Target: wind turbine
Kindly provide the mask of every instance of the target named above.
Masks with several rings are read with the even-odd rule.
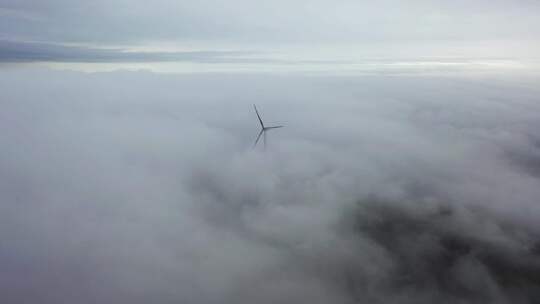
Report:
[[[254,103],[254,108],[259,121],[261,125],[261,129],[259,133],[253,146],[253,148],[255,148],[262,134],[264,138],[263,140],[264,142],[264,146],[266,149],[266,131],[270,130],[271,129],[281,128],[284,127],[280,125],[278,126],[272,126],[266,127],[263,122],[255,105]]]

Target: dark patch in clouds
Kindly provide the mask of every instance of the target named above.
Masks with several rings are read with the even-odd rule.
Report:
[[[510,160],[514,165],[518,166],[525,172],[540,179],[540,140],[537,139],[536,136],[530,135],[524,138],[524,144],[516,147],[513,147],[506,152],[506,154]]]
[[[508,301],[516,303],[537,303],[540,299],[540,253],[538,249],[540,242],[539,235],[518,224],[502,221],[483,209],[460,208],[450,204],[430,204],[415,202],[388,202],[373,198],[359,201],[357,207],[348,213],[344,233],[350,237],[365,238],[381,249],[388,262],[387,271],[371,283],[371,290],[365,282],[374,279],[361,273],[355,273],[353,269],[347,273],[351,292],[363,301],[370,300],[369,295],[385,303],[394,301],[393,297],[409,297],[399,302],[414,303],[434,303],[432,302],[454,303],[462,301],[477,303],[504,303]],[[380,295],[391,294],[390,299]]]

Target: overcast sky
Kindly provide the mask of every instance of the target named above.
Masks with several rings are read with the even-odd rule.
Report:
[[[257,58],[274,58],[279,56],[298,61],[303,57],[314,57],[319,60],[360,59],[380,59],[469,58],[528,60],[538,59],[540,28],[540,3],[532,0],[504,1],[440,1],[436,0],[414,1],[354,1],[350,0],[328,1],[317,0],[283,1],[246,1],[242,0],[222,1],[176,1],[162,0],[154,1],[100,0],[89,2],[79,2],[64,0],[35,1],[31,0],[13,1],[1,0],[0,5],[0,59],[4,62],[19,61],[80,61],[85,62],[138,61],[191,61],[192,57],[181,55],[164,58],[161,52],[202,51],[260,52]],[[158,54],[142,56],[136,53],[104,56],[93,48],[115,48],[107,52],[127,50],[153,52]],[[25,53],[14,59],[13,52]],[[77,49],[66,47],[76,45]]]
[[[455,40],[533,39],[539,35],[538,16],[540,4],[532,0],[504,1],[441,1],[435,0],[413,1],[378,1],[376,5],[369,1],[352,1],[348,0],[332,1],[311,0],[289,1],[246,1],[242,0],[224,1],[178,1],[160,0],[149,3],[145,1],[114,0],[110,1],[101,0],[84,3],[65,0],[34,1],[30,0],[4,1],[2,3],[2,36],[14,39],[116,45],[126,43],[138,44],[152,42],[183,42],[191,40],[206,42],[250,43],[255,42],[321,42],[362,43],[380,40],[384,41]]]

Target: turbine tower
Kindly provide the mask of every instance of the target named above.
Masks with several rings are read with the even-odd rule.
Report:
[[[284,127],[280,125],[278,126],[272,126],[266,127],[263,122],[255,105],[255,103],[253,106],[255,110],[257,116],[261,126],[261,129],[259,133],[253,146],[254,149],[260,139],[261,135],[263,135],[264,148],[266,148],[266,131],[267,131],[271,129],[281,128]]]

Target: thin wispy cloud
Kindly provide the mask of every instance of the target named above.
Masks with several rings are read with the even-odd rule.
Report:
[[[57,44],[30,42],[17,42],[0,40],[0,62],[80,62],[84,63],[99,62],[156,62],[179,61],[204,62],[230,62],[236,60],[233,58],[242,55],[249,55],[249,52],[219,51],[196,51],[174,52],[149,52],[131,51],[123,49],[108,49],[77,46],[69,46]]]

